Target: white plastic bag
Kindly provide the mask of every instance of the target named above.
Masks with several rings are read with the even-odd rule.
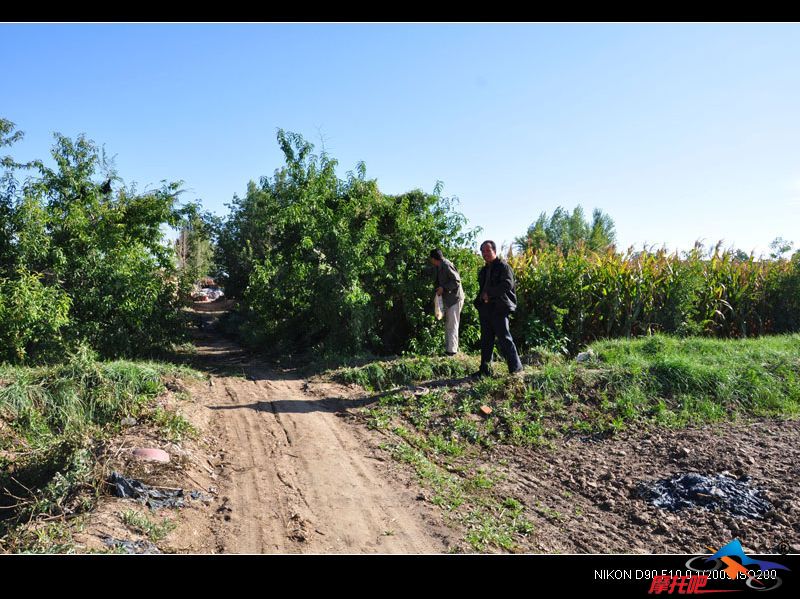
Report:
[[[442,296],[438,295],[434,295],[434,313],[437,320],[441,320],[444,315],[444,305]]]

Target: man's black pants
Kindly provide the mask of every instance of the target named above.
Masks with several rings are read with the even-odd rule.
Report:
[[[493,351],[496,337],[501,354],[505,357],[510,373],[521,369],[522,365],[515,345],[509,330],[509,318],[510,311],[504,306],[491,303],[489,304],[481,304],[478,309],[480,319],[481,333],[481,371],[489,372],[489,365],[492,361]]]

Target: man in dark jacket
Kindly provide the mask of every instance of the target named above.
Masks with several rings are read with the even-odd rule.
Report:
[[[501,351],[507,362],[509,371],[512,374],[522,371],[522,365],[509,329],[509,316],[516,308],[515,282],[512,269],[507,263],[497,256],[495,241],[487,240],[480,245],[481,253],[486,264],[478,273],[479,291],[474,303],[479,313],[481,329],[481,368],[474,376],[489,376],[496,337]]]
[[[458,352],[458,339],[460,316],[464,301],[464,294],[459,273],[451,262],[444,257],[440,249],[433,249],[430,254],[430,259],[436,270],[436,294],[442,296],[445,310],[445,327],[446,355],[453,356]]]

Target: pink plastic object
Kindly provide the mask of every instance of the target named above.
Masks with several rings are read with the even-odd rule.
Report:
[[[134,456],[138,458],[138,459],[166,463],[170,461],[170,457],[168,453],[160,449],[154,448],[137,448],[132,452]]]

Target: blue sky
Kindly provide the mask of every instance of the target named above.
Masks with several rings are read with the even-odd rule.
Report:
[[[19,160],[47,156],[54,130],[73,137],[82,132],[107,148],[124,180],[147,188],[164,179],[185,181],[185,199],[201,199],[206,208],[223,215],[234,193],[243,194],[248,180],[271,174],[282,164],[274,133],[278,127],[299,133],[338,159],[342,175],[362,160],[385,193],[397,193],[416,188],[431,191],[438,179],[444,182],[444,195],[457,196],[470,224],[484,228],[481,237],[509,243],[544,211],[581,204],[588,215],[597,206],[614,218],[620,247],[647,243],[687,250],[696,239],[767,253],[770,240],[778,236],[800,243],[800,24],[333,24],[0,24],[0,49],[5,71],[0,83],[0,115],[15,122],[27,138],[12,151]]]

